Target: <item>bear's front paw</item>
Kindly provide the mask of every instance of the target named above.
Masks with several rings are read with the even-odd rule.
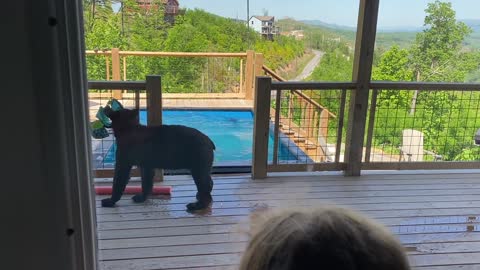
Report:
[[[137,194],[133,196],[132,199],[135,203],[141,203],[146,201],[146,196],[145,196],[142,194]]]
[[[107,199],[104,199],[101,201],[102,207],[113,207],[115,206],[115,202],[110,198],[105,198]]]

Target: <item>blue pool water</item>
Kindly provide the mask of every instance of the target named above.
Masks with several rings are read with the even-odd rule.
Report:
[[[209,136],[216,145],[215,158],[215,164],[251,164],[252,157],[253,125],[253,113],[249,111],[229,111],[187,110],[163,110],[163,124],[175,124],[189,126],[197,129]],[[279,142],[279,151],[278,156],[281,161],[294,161],[298,158],[283,144]],[[104,163],[114,163],[114,148],[113,146],[104,158]],[[273,137],[270,133],[268,153],[270,162],[273,158]],[[147,116],[146,111],[140,111],[140,122],[145,125],[147,121]]]

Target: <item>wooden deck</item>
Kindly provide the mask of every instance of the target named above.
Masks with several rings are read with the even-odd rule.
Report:
[[[249,220],[261,211],[271,208],[299,206],[314,206],[326,203],[333,203],[354,208],[378,220],[389,227],[400,239],[408,251],[412,265],[421,270],[480,270],[480,171],[464,171],[457,173],[452,172],[368,173],[356,179],[333,174],[324,174],[317,176],[296,175],[271,177],[266,180],[253,181],[246,175],[215,177],[213,210],[208,214],[195,216],[185,212],[185,204],[194,199],[195,187],[189,177],[167,177],[164,185],[172,185],[174,191],[171,198],[159,197],[150,200],[145,204],[135,204],[126,195],[114,209],[98,207],[103,196],[97,196],[97,215],[101,269],[235,269],[248,240]]]

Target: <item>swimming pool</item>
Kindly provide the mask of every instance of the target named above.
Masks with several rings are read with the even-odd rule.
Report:
[[[249,111],[202,110],[163,110],[163,124],[178,124],[196,128],[210,137],[216,146],[214,165],[251,165],[252,157],[253,133],[253,113]],[[279,157],[280,161],[297,161],[297,156],[292,153],[286,145],[280,142],[279,145]],[[114,161],[115,145],[113,145],[104,158],[104,165],[112,164]],[[271,133],[269,137],[268,157],[270,163],[273,158],[273,136]],[[145,110],[140,110],[140,122],[145,125],[147,121],[147,114]]]

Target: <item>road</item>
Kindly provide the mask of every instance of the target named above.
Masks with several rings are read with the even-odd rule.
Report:
[[[305,67],[303,71],[293,80],[298,81],[302,81],[309,76],[310,76],[315,68],[319,63],[321,59],[324,54],[324,52],[316,50],[312,50],[312,51],[314,54],[314,56],[310,61]]]

